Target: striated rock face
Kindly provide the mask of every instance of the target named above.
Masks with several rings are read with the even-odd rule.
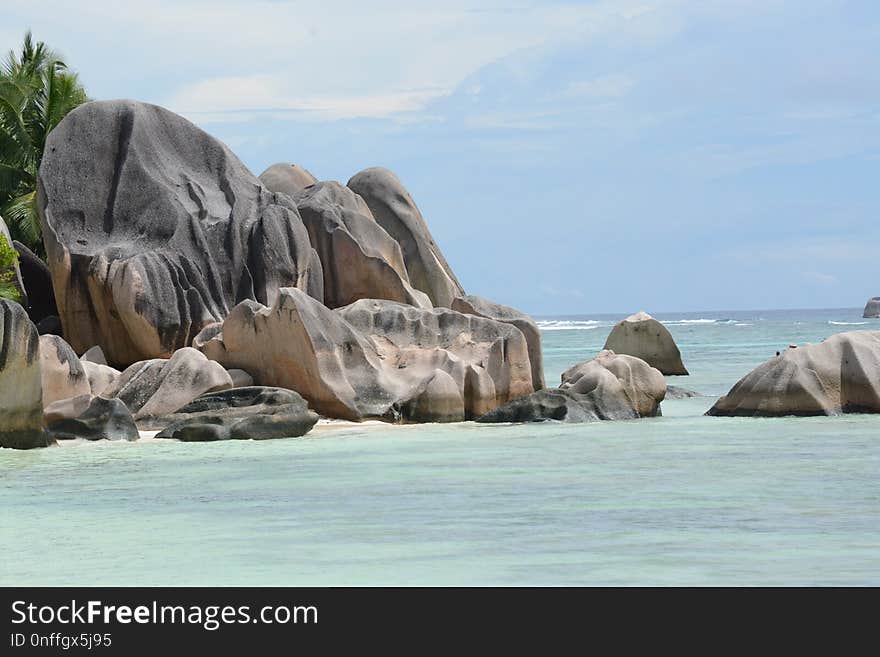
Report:
[[[122,440],[133,441],[139,439],[139,433],[130,411],[120,400],[95,397],[87,394],[76,398],[61,400],[50,405],[45,409],[44,418],[47,433],[54,440],[84,439],[89,440]]]
[[[250,439],[259,440],[302,436],[312,429],[319,416],[310,410],[302,397],[295,392],[278,388],[256,387],[245,387],[201,396],[174,414],[161,419],[167,426],[155,437],[176,439],[186,441],[207,441],[237,439]]]
[[[464,295],[464,291],[434,240],[416,204],[395,175],[387,169],[377,167],[363,170],[351,178],[347,183],[348,187],[363,198],[378,223],[400,245],[411,285],[427,294],[435,306],[450,307],[454,298]]]
[[[17,303],[0,298],[0,447],[6,447],[23,449],[47,446],[48,441],[42,427],[42,390],[40,366],[40,343],[36,328],[29,320],[25,310]]]
[[[869,299],[865,307],[863,314],[863,318],[880,318],[880,297],[874,297]]]
[[[40,361],[42,385],[42,396],[43,404],[47,406],[57,401],[90,393],[90,385],[88,376],[82,364],[73,349],[62,339],[55,335],[43,335],[39,337],[40,347]]]
[[[639,312],[624,319],[613,328],[606,341],[604,349],[640,358],[666,375],[689,375],[682,362],[679,350],[667,328],[645,312]]]
[[[154,359],[134,363],[122,373],[116,381],[102,393],[103,397],[120,399],[132,412],[136,420],[148,419],[173,413],[203,394],[232,388],[232,378],[220,364],[209,360],[200,352],[192,348],[179,349],[170,359]]]
[[[263,185],[272,192],[285,194],[292,197],[305,188],[318,182],[316,178],[306,169],[295,164],[287,163],[276,163],[267,168],[259,177]]]
[[[477,422],[525,422],[554,420],[572,423],[602,420],[617,420],[656,416],[660,414],[660,404],[665,397],[666,385],[662,374],[638,358],[618,354],[605,350],[594,359],[577,364],[563,373],[561,386],[556,389],[545,389],[515,400],[478,418]]]
[[[511,307],[496,303],[474,295],[455,298],[450,306],[452,310],[467,314],[477,315],[516,326],[523,334],[527,341],[530,361],[532,370],[532,382],[534,390],[539,390],[545,387],[540,330],[532,318]]]
[[[246,369],[258,384],[285,387],[299,392],[315,410],[328,417],[356,420],[375,418],[390,420],[429,421],[470,418],[533,390],[528,348],[522,333],[512,325],[444,309],[423,309],[383,300],[362,300],[333,312],[301,292],[292,288],[283,290],[271,309],[249,301],[236,307],[221,327],[209,327],[194,341],[194,345],[223,366]]]
[[[26,246],[18,241],[14,241],[13,245],[19,256],[19,267],[24,288],[27,293],[27,312],[32,322],[37,323],[48,317],[58,315],[50,271],[44,262]]]
[[[833,335],[822,342],[789,349],[759,366],[744,377],[708,411],[708,415],[733,416],[829,415],[854,412],[880,413],[880,331],[854,331]]]
[[[429,308],[433,305],[427,295],[411,287],[400,246],[374,219],[370,210],[359,196],[336,181],[318,183],[303,190],[294,197],[312,244],[320,257],[323,273],[324,304],[331,308],[343,306],[364,298],[386,299],[416,306]]]
[[[64,331],[78,353],[96,344],[102,347],[111,365],[126,365],[142,359],[167,356],[187,345],[203,327],[223,319],[235,305],[246,298],[272,305],[281,287],[296,286],[319,299],[323,299],[321,267],[291,198],[267,190],[224,145],[178,115],[158,107],[133,101],[92,101],[72,111],[48,137],[38,179],[38,200],[48,258]]]

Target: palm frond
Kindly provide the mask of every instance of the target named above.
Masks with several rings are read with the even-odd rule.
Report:
[[[21,242],[36,252],[42,250],[42,231],[36,201],[36,191],[32,190],[17,196],[8,201],[0,210],[0,216],[4,217],[13,239]],[[38,248],[31,247],[32,244]]]

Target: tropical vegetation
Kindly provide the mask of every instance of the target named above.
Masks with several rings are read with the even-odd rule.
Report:
[[[36,200],[37,176],[47,136],[70,111],[89,100],[75,73],[71,71],[58,55],[42,42],[35,42],[28,31],[19,55],[11,50],[0,66],[0,214],[6,221],[13,239],[18,240],[40,255],[44,252]]]

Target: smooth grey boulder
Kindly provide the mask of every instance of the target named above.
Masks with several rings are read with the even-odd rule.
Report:
[[[831,415],[843,413],[880,413],[880,331],[853,331],[833,335],[818,343],[791,348],[760,365],[734,385],[727,395],[720,398],[706,414],[716,416],[798,416]]]
[[[183,118],[160,107],[129,100],[91,101],[70,112],[48,136],[38,178],[38,203],[46,248],[64,332],[79,353],[96,344],[102,347],[109,363],[117,367],[153,357],[168,357],[191,340],[205,326],[223,319],[236,304],[248,298],[271,305],[282,287],[295,286],[323,300],[321,267],[292,199],[266,189],[226,146]]]
[[[395,175],[386,168],[374,167],[359,172],[348,181],[347,186],[364,200],[378,223],[400,246],[411,286],[427,294],[434,306],[450,308],[454,298],[465,295],[464,291],[431,234],[421,213],[410,195]]]
[[[20,267],[20,262],[13,265],[14,271],[14,282],[20,296],[18,302],[25,308],[29,307],[27,292],[24,284]],[[14,249],[15,242],[12,239],[8,227],[0,215],[0,238],[4,238],[7,248]]]
[[[680,352],[670,332],[665,326],[645,312],[638,312],[617,323],[607,338],[604,349],[640,358],[666,375],[688,375],[688,371],[682,362]]]
[[[254,385],[253,377],[250,374],[243,370],[234,368],[227,371],[232,381],[232,388],[250,387]]]
[[[155,437],[176,439],[184,441],[205,441],[247,439],[261,440],[303,436],[310,431],[319,418],[317,414],[310,410],[305,400],[294,391],[269,387],[245,387],[203,395],[173,414],[153,421],[153,425],[166,424],[165,428]]]
[[[355,420],[375,418],[391,421],[435,421],[439,418],[471,418],[533,390],[527,344],[521,332],[511,325],[442,308],[424,309],[384,300],[361,300],[333,312],[295,288],[284,289],[272,308],[248,301],[235,308],[221,327],[210,327],[194,340],[194,346],[226,367],[246,369],[259,385],[278,386],[298,391],[318,413],[328,417]],[[446,377],[436,374],[440,370],[455,382],[455,395]]]
[[[79,359],[84,362],[86,361],[104,365],[108,365],[106,358],[100,346],[96,345],[87,350]]]
[[[467,314],[471,314],[510,324],[517,327],[523,334],[528,344],[529,357],[532,370],[532,381],[534,390],[539,390],[545,387],[543,360],[541,344],[541,332],[537,325],[531,317],[511,307],[487,300],[481,297],[473,295],[455,298],[450,306],[452,310]]]
[[[667,384],[665,399],[668,400],[678,400],[703,396],[698,392],[680,387]]]
[[[133,441],[139,439],[139,433],[130,411],[120,400],[95,397],[87,394],[75,398],[62,400],[50,405],[45,409],[44,418],[48,435],[55,440],[71,440],[75,439],[96,440],[120,440]]]
[[[12,301],[0,297],[0,447],[24,449],[47,446],[49,442],[42,425],[42,386],[40,366],[40,345],[38,333],[23,307]]]
[[[58,315],[58,311],[50,271],[44,262],[26,246],[18,241],[14,241],[13,245],[19,255],[19,267],[24,287],[27,293],[27,312],[32,322],[37,323],[48,317]]]
[[[138,421],[173,413],[203,394],[232,388],[232,380],[226,369],[216,362],[209,360],[199,351],[190,347],[177,350],[170,359],[153,359],[135,363],[122,372],[117,381],[102,393],[104,397],[120,399],[130,410]]]
[[[121,372],[109,366],[85,360],[80,361],[88,379],[91,395],[96,396],[102,396],[104,392],[114,385],[121,375]]]
[[[277,163],[272,165],[260,174],[259,179],[267,189],[273,192],[285,194],[292,197],[305,188],[318,182],[316,178],[306,169],[295,164],[289,163]]]
[[[545,389],[515,400],[478,418],[478,422],[488,423],[505,422],[529,422],[553,420],[571,423],[589,422],[603,420],[620,420],[660,416],[660,403],[665,399],[666,385],[662,374],[638,358],[616,354],[606,350],[590,361],[584,361],[563,372],[560,388]]]
[[[370,210],[358,195],[336,181],[316,183],[296,194],[294,198],[312,243],[321,261],[323,276],[324,304],[330,308],[342,307],[363,298],[386,299],[420,307],[432,308],[431,301],[426,294],[411,287],[400,246],[374,219]]]
[[[42,383],[42,396],[43,404],[47,406],[57,401],[90,393],[91,389],[88,376],[82,364],[73,349],[61,338],[55,335],[43,335],[39,337],[40,345],[40,363]]]
[[[880,297],[874,297],[869,299],[864,309],[863,318],[880,318]]]

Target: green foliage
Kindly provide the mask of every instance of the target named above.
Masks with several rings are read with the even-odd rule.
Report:
[[[47,136],[70,111],[88,100],[85,91],[79,83],[76,74],[69,71],[65,63],[41,41],[35,44],[29,31],[25,37],[20,56],[11,50],[0,66],[0,215],[5,216],[12,237],[23,243],[36,253],[43,254],[40,223],[36,203],[36,180]]]
[[[2,233],[0,233],[0,297],[12,300],[17,302],[21,300],[20,292],[17,286],[17,280],[15,266],[18,262],[18,253],[13,247]]]

